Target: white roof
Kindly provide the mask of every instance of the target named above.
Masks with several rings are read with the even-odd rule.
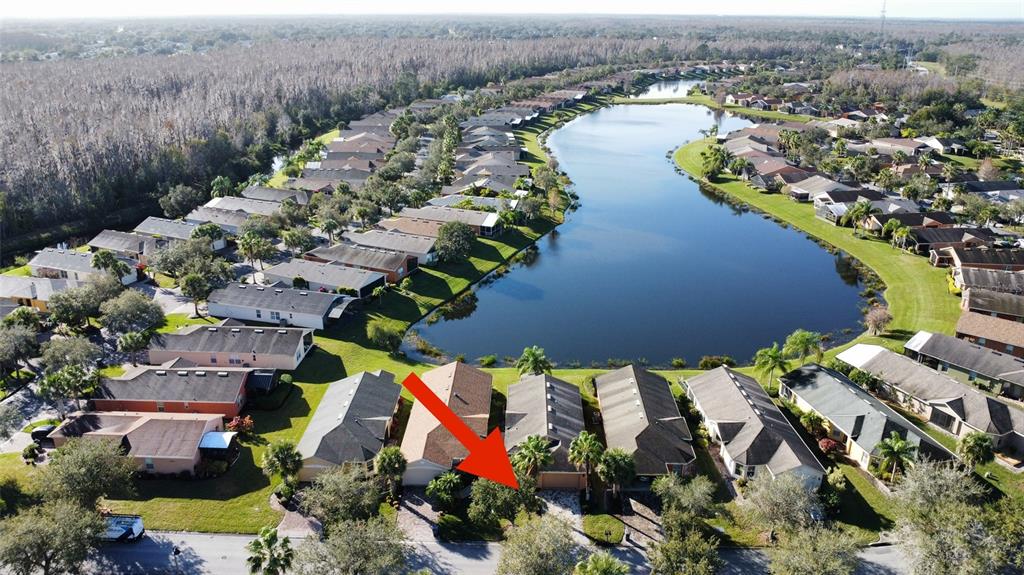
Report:
[[[885,348],[877,345],[865,344],[857,344],[840,353],[836,356],[839,360],[859,369],[881,352],[885,351]]]

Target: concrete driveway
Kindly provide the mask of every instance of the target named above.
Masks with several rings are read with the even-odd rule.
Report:
[[[165,314],[178,313],[193,313],[194,307],[191,301],[186,297],[182,295],[179,288],[163,288],[148,282],[137,282],[129,287],[138,290],[145,294],[155,301],[161,308]]]

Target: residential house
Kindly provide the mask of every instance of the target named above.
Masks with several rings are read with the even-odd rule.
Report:
[[[953,274],[953,280],[956,287],[961,290],[977,288],[1020,295],[1024,293],[1024,273],[1017,271],[1012,271],[966,267],[954,267]]]
[[[908,244],[919,254],[930,254],[933,265],[940,265],[940,252],[946,248],[971,248],[990,247],[1000,240],[1000,235],[987,228],[969,227],[949,227],[945,228],[911,228]]]
[[[1018,322],[1024,321],[1024,296],[1002,292],[987,290],[979,288],[975,288],[964,291],[962,299],[962,308],[966,311],[975,312]]]
[[[385,275],[389,283],[396,284],[417,269],[418,265],[414,257],[402,253],[370,248],[345,243],[341,243],[328,247],[320,247],[306,253],[303,257],[307,260],[322,263],[331,263],[353,268],[381,273]]]
[[[900,213],[873,214],[866,223],[867,229],[878,232],[882,230],[888,221],[897,220],[901,225],[910,228],[948,228],[955,227],[957,223],[952,213],[948,212],[904,212]]]
[[[879,155],[894,156],[897,152],[901,152],[910,158],[929,149],[927,145],[912,139],[906,138],[878,138],[870,140],[870,146],[876,149]]]
[[[692,436],[684,418],[680,414],[668,383],[658,375],[636,366],[628,366],[595,377],[595,386],[602,414],[602,423],[608,448],[621,448],[633,456],[637,476],[644,480],[667,474],[688,474],[694,471],[695,453],[691,444]]]
[[[25,306],[34,308],[39,311],[44,312],[48,311],[48,303],[54,294],[65,290],[82,286],[87,284],[76,280],[13,276],[0,274],[0,301],[5,301],[18,306]]]
[[[379,221],[376,226],[387,232],[423,237],[435,241],[439,234],[439,230],[444,222],[417,218],[403,217],[395,217]]]
[[[229,210],[205,206],[199,206],[193,210],[185,217],[185,221],[191,223],[198,225],[206,223],[212,223],[218,225],[225,233],[233,235],[238,235],[243,224],[249,219],[250,215],[242,210]]]
[[[48,435],[56,447],[61,447],[71,438],[112,441],[122,445],[141,471],[148,474],[171,475],[194,474],[201,459],[200,445],[207,434],[220,432],[223,428],[223,418],[216,414],[149,413],[116,411],[108,412],[73,413]]]
[[[295,370],[314,346],[312,330],[303,328],[268,328],[252,327],[227,323],[227,321],[215,326],[197,325],[186,326],[172,333],[155,335],[151,341],[149,351],[149,363],[157,365],[180,358],[197,366],[210,367],[247,367]]]
[[[1003,319],[989,315],[967,311],[963,313],[957,323],[955,330],[956,337],[975,343],[982,346],[1018,357],[1024,358],[1024,323]]]
[[[876,345],[858,344],[838,354],[837,359],[873,376],[883,384],[884,395],[956,437],[961,437],[973,432],[981,432],[990,435],[997,450],[1024,454],[1024,410],[987,395],[974,387],[965,385],[909,358]]]
[[[722,461],[731,475],[736,478],[752,478],[764,473],[773,478],[783,474],[792,474],[809,488],[816,490],[826,472],[811,450],[757,381],[748,376],[724,366],[703,373],[682,382],[687,395],[701,416],[712,439],[719,444]]]
[[[387,441],[393,431],[393,418],[401,401],[401,386],[395,383],[393,374],[380,370],[373,372],[361,372],[329,384],[297,447],[303,458],[303,464],[298,476],[299,481],[310,482],[323,471],[342,465],[355,465],[368,466]]]
[[[913,446],[919,459],[949,460],[955,457],[949,451],[898,413],[838,372],[816,364],[803,366],[780,377],[780,396],[794,403],[801,410],[815,412],[826,421],[827,436],[841,444],[844,453],[864,469],[870,469],[879,463],[879,447],[881,442],[889,439],[894,432]]]
[[[112,230],[103,230],[88,243],[90,251],[94,253],[101,250],[109,251],[122,258],[143,264],[147,263],[147,257],[152,255],[158,247],[156,240],[148,236]]]
[[[208,311],[211,316],[238,320],[301,327],[313,329],[324,329],[329,321],[339,319],[346,309],[351,299],[335,293],[302,290],[236,283],[232,283],[223,288],[213,291],[207,298]]]
[[[119,377],[103,379],[91,402],[96,411],[119,411],[217,414],[230,419],[240,413],[247,398],[247,381],[253,370],[236,368],[219,368],[215,371],[204,368],[184,368],[169,366],[140,366],[129,370]]]
[[[951,336],[920,331],[911,338],[904,346],[904,353],[913,359],[941,372],[958,381],[977,386],[987,391],[1004,395],[1019,400],[1024,399],[1024,360]]]
[[[486,236],[494,236],[501,231],[501,221],[497,213],[435,206],[428,205],[420,208],[405,208],[397,215],[401,217],[412,218],[443,223],[458,221],[469,225],[477,235]]]
[[[283,285],[296,285],[296,279],[301,279],[310,290],[342,293],[347,292],[359,298],[371,297],[374,288],[385,285],[386,277],[383,273],[354,268],[332,263],[322,263],[296,258],[266,269],[263,273],[265,280],[269,282],[279,282]]]
[[[47,248],[38,252],[28,263],[32,276],[42,278],[60,279],[82,281],[90,281],[109,273],[92,266],[93,253]],[[136,261],[120,258],[131,270],[119,280],[122,284],[127,285],[137,281]]]
[[[949,248],[938,250],[931,257],[933,265],[947,265],[962,271],[968,268],[1014,272],[1024,271],[1024,250],[1014,249],[992,249],[981,247],[983,248]]]
[[[327,194],[333,194],[340,180],[328,179],[313,179],[301,178],[290,178],[284,182],[283,187],[289,189],[304,191],[310,193],[320,192]]]
[[[355,245],[407,254],[416,259],[417,263],[429,265],[436,261],[435,238],[427,236],[406,234],[381,230],[370,230],[363,232],[346,232],[341,235],[342,239]]]
[[[241,194],[243,198],[279,203],[289,200],[293,201],[299,205],[304,205],[308,204],[311,194],[303,190],[297,189],[285,189],[271,188],[259,186],[250,186],[243,190]]]
[[[231,211],[240,211],[250,215],[256,215],[269,216],[279,211],[281,206],[279,202],[254,199],[246,197],[226,196],[212,198],[205,205],[206,207]]]
[[[514,453],[517,446],[530,436],[538,436],[547,440],[552,457],[552,463],[539,470],[538,487],[542,489],[565,489],[578,490],[586,488],[586,475],[569,461],[569,445],[585,428],[581,394],[577,386],[546,374],[522,376],[519,382],[508,387],[508,399],[505,411],[505,444],[510,453]]]
[[[402,484],[414,486],[424,486],[433,478],[458,466],[468,455],[467,449],[419,402],[415,402],[412,407],[400,449],[408,462]],[[492,385],[492,375],[460,362],[454,362],[425,372],[421,377],[426,386],[442,401],[477,435],[482,438],[487,435]]]
[[[192,233],[199,225],[182,220],[174,220],[150,216],[136,227],[132,232],[153,238],[156,242],[157,248],[163,249],[175,243],[186,241],[192,238]],[[212,241],[210,246],[212,250],[217,251],[226,247],[226,239],[222,238]]]
[[[520,200],[500,197],[492,197],[474,196],[459,194],[452,194],[452,195],[436,197],[428,200],[427,204],[432,206],[449,207],[460,207],[468,205],[481,211],[491,211],[499,213],[503,211],[511,210],[515,210]]]
[[[802,202],[812,201],[814,198],[823,193],[842,190],[847,191],[856,189],[854,187],[848,186],[819,175],[816,175],[791,184],[789,187],[788,193],[792,199]]]

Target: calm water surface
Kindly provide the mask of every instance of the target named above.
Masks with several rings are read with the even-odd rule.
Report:
[[[690,80],[671,80],[669,81],[660,81],[650,85],[643,93],[630,97],[634,99],[654,99],[677,98],[686,97],[691,87],[701,82]]]
[[[707,108],[689,104],[610,107],[577,119],[551,135],[547,143],[574,184],[582,205],[552,234],[540,240],[537,258],[476,291],[476,307],[464,318],[414,326],[423,338],[452,355],[462,353],[469,361],[487,354],[518,355],[526,345],[544,346],[549,357],[562,364],[578,361],[585,365],[614,358],[645,359],[655,365],[667,365],[673,357],[683,357],[693,366],[703,354],[727,354],[745,363],[758,348],[779,340],[798,327],[829,333],[856,326],[860,318],[857,280],[844,259],[828,253],[797,231],[785,229],[759,215],[735,209],[676,172],[665,153],[719,121],[722,133],[750,125],[746,120],[728,117],[717,120]]]

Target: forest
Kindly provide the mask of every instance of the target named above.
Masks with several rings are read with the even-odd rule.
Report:
[[[836,51],[836,45],[863,46],[866,54],[881,41],[876,23],[867,21],[766,19],[650,18],[492,18],[407,19],[400,18],[199,20],[69,23],[5,22],[0,44],[4,80],[0,87],[0,148],[5,151],[5,166],[0,172],[0,212],[5,253],[60,239],[74,231],[68,223],[107,224],[119,213],[134,221],[158,211],[157,200],[176,184],[205,190],[218,175],[238,183],[269,169],[273,158],[307,139],[376,109],[454,90],[566,69],[602,65],[645,65],[688,60],[742,60],[822,62],[822,72],[851,68],[868,56]],[[1011,24],[898,23],[888,27],[885,53],[922,53],[949,58],[938,46],[952,45],[961,57],[983,41],[1000,55],[999,63],[975,57],[972,74],[989,69],[995,79],[1009,65],[1008,77],[1024,77],[1024,27]],[[39,236],[58,222],[65,226],[51,236]]]

